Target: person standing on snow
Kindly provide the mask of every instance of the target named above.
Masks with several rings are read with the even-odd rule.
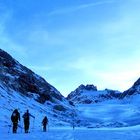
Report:
[[[46,132],[46,125],[48,124],[48,120],[46,116],[45,116],[43,120],[42,119],[43,131]]]
[[[22,117],[23,117],[24,121],[24,127],[25,133],[28,133],[29,131],[30,120],[30,116],[35,119],[35,117],[29,113],[29,110],[27,110]]]
[[[11,116],[11,120],[13,124],[13,133],[17,133],[18,123],[18,119],[20,122],[20,114],[17,109],[15,109],[12,114]]]

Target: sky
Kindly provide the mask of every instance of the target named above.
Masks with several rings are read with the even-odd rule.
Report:
[[[140,0],[0,0],[0,48],[8,52],[9,53],[22,64],[31,69],[36,73],[43,77],[56,88],[65,96],[82,84],[94,84],[100,91],[106,88],[123,91],[131,87],[136,80],[140,77],[140,34]]]

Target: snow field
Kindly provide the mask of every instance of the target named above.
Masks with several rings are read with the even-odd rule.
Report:
[[[81,129],[75,128],[77,129],[73,131],[70,127],[69,129],[67,128],[50,128],[48,132],[43,132],[35,130],[36,131],[27,134],[21,133],[19,132],[18,134],[6,133],[1,133],[0,135],[0,139],[3,140],[40,140],[140,140],[140,126],[136,126],[138,127],[133,127],[117,129],[103,128],[101,129],[84,129],[86,128]]]

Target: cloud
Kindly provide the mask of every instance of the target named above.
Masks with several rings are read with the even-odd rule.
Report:
[[[34,28],[33,26],[33,28],[22,33],[20,34],[23,34],[24,37],[25,35],[24,40],[26,43],[27,41],[27,44],[33,45],[40,48],[56,46],[62,45],[65,42],[64,39],[54,34],[56,33],[53,33],[53,34],[46,29],[43,29],[38,27]]]
[[[140,77],[138,77],[139,75],[140,67],[137,67],[137,69],[131,69],[131,67],[129,67],[129,70],[127,69],[124,70],[123,68],[122,71],[116,71],[118,70],[110,71],[110,70],[107,72],[102,72],[101,74],[101,71],[98,75],[98,78],[101,79],[99,83],[102,83],[103,80],[104,85],[100,85],[102,84],[98,85],[101,87],[101,86],[105,88],[105,87],[109,88],[116,89],[123,91],[126,90],[132,86],[135,81]]]
[[[132,58],[126,60],[120,61],[119,61],[116,63],[109,63],[105,61],[97,61],[91,57],[87,56],[89,57],[81,58],[80,58],[69,64],[69,69],[71,69],[71,71],[75,71],[77,74],[78,75],[82,75],[81,79],[79,80],[88,81],[88,83],[96,84],[99,89],[103,89],[108,88],[112,89],[125,90],[132,86],[132,84],[140,77],[138,77],[139,75],[140,67],[138,63],[135,63],[136,58],[132,59]]]
[[[72,12],[76,12],[76,11],[88,8],[97,6],[106,4],[110,4],[114,2],[114,0],[108,0],[104,1],[97,2],[85,4],[80,5],[67,8],[58,9],[53,11],[48,14],[48,16],[58,15],[63,14],[71,13]]]
[[[27,58],[27,53],[25,48],[20,44],[20,45],[15,42],[10,38],[9,37],[6,31],[7,26],[6,28],[7,22],[9,22],[11,20],[12,16],[12,11],[10,10],[8,11],[4,11],[4,12],[0,14],[1,18],[0,23],[0,37],[1,35],[0,40],[0,45],[1,49],[5,50],[6,51],[12,55],[15,55],[13,56],[20,58],[18,57],[22,57],[21,56],[25,58],[26,56]]]
[[[29,35],[28,33],[27,35],[29,42],[33,42],[36,43],[40,42],[40,44],[46,42],[48,39],[48,32],[47,31],[42,29],[36,28],[37,29],[32,29],[29,33],[28,31]]]
[[[50,23],[46,22],[45,20],[40,18],[35,19],[40,22],[36,22],[31,18],[28,27],[26,23],[21,20],[23,26],[16,24],[19,28],[14,29],[14,34],[10,35],[5,33],[5,29],[8,21],[10,28],[10,24],[9,20],[13,20],[10,12],[3,14],[0,23],[0,46],[11,54],[16,58],[22,58],[21,62],[27,66],[32,69],[36,72],[46,76],[46,72],[48,72],[47,78],[54,79],[50,81],[56,81],[54,85],[60,84],[62,90],[67,85],[63,85],[63,83],[68,84],[68,80],[70,86],[67,87],[76,85],[76,83],[91,83],[96,84],[101,88],[105,88],[126,89],[131,86],[134,81],[138,78],[139,74],[140,68],[137,64],[140,60],[139,58],[140,50],[139,48],[140,44],[139,35],[140,37],[140,32],[139,25],[140,21],[138,15],[138,10],[136,11],[131,7],[125,8],[121,5],[123,4],[127,7],[125,2],[120,2],[117,6],[112,4],[116,0],[106,0],[104,1],[80,5],[61,9],[57,9],[49,13],[48,16],[60,16],[58,15],[73,13],[82,10],[87,10],[89,13],[88,8],[94,9],[94,7],[99,6],[100,13],[95,13],[95,18],[91,18],[86,21],[83,16],[79,22],[80,17],[76,22],[74,22],[78,24],[71,25],[72,21],[71,17],[67,22],[69,22],[65,24],[64,20],[59,18],[59,17],[55,20],[50,19]],[[103,13],[104,9],[101,9],[104,4],[116,7],[107,10],[105,14]],[[25,64],[25,58],[31,58],[27,60]],[[62,79],[66,79],[66,81],[61,81]],[[111,15],[107,13],[112,12]],[[20,21],[16,16],[18,22]],[[46,13],[45,11],[42,13]],[[58,21],[54,23],[54,21]],[[24,26],[24,28],[20,28]]]
[[[27,54],[26,49],[22,46],[15,43],[7,37],[4,37],[4,36],[0,38],[0,43],[1,49],[2,49],[6,51],[12,55],[14,55],[15,58],[24,58],[22,57],[27,58]]]

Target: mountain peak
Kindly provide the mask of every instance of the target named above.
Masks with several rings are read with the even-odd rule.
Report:
[[[78,89],[85,90],[90,90],[97,91],[97,87],[92,84],[89,84],[85,85],[81,84],[78,88]]]
[[[100,102],[110,99],[119,98],[120,94],[120,92],[118,91],[108,89],[102,90],[97,90],[97,87],[93,85],[80,85],[78,88],[73,91],[68,95],[67,99],[75,104],[88,104]]]
[[[15,65],[16,63],[16,61],[11,57],[13,56],[11,56],[6,52],[1,49],[0,50],[0,66],[2,66],[2,65],[7,67],[11,67]]]

